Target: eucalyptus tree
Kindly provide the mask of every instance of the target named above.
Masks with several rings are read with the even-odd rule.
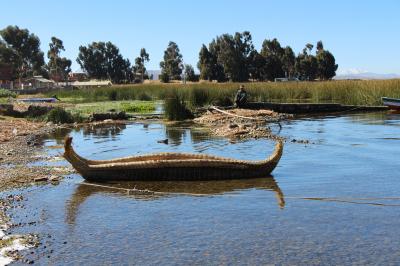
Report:
[[[185,73],[184,71],[185,80],[188,81],[195,82],[199,80],[199,76],[195,74],[194,68],[189,64],[185,64]]]
[[[44,61],[44,54],[40,48],[40,41],[38,37],[32,33],[30,33],[28,29],[21,29],[17,26],[9,26],[0,31],[0,62],[8,64],[12,66],[14,71],[15,77],[21,80],[22,78],[32,76],[36,74],[45,74]]]
[[[208,48],[204,44],[202,47],[199,54],[199,60],[198,65],[202,79],[215,80],[221,81],[230,80],[235,82],[248,81],[250,74],[249,72],[250,56],[254,48],[250,32],[246,31],[241,33],[237,32],[233,35],[225,34],[218,36],[210,42]]]
[[[170,41],[167,48],[164,52],[163,62],[162,60],[160,63],[161,71],[161,75],[162,81],[167,82],[172,79],[173,80],[180,80],[181,78],[182,71],[183,67],[182,62],[182,56],[179,49],[178,45],[174,42]]]
[[[288,78],[292,78],[295,74],[295,67],[296,57],[291,47],[290,46],[286,46],[281,57],[282,68]]]
[[[140,75],[142,83],[146,74],[146,69],[145,64],[150,61],[149,55],[146,51],[145,48],[142,48],[140,52],[140,56],[136,58],[135,59],[135,64],[133,68],[133,73],[134,71],[135,75]]]
[[[260,54],[265,58],[264,75],[263,79],[272,80],[276,78],[280,78],[285,76],[285,73],[282,60],[286,51],[281,47],[281,46],[278,40],[275,38],[271,40],[266,39],[263,42]]]
[[[72,61],[64,57],[60,57],[60,55],[61,51],[65,51],[65,49],[62,40],[59,39],[55,37],[51,37],[51,41],[49,44],[49,50],[47,54],[49,61],[47,65],[50,77],[51,77],[55,80],[59,81],[60,80],[66,80],[68,75],[71,71],[71,67]]]
[[[300,80],[307,80],[311,81],[316,79],[318,70],[318,63],[316,58],[311,52],[313,48],[313,45],[308,43],[300,54],[297,56],[295,66],[295,70],[297,75]]]
[[[88,75],[91,78],[103,80],[108,79],[115,83],[119,83],[130,82],[132,79],[132,70],[128,59],[124,59],[119,50],[117,46],[116,46],[110,42],[93,42],[87,46],[80,46],[77,61],[81,67]]]
[[[214,44],[216,43],[210,43],[209,49],[203,44],[201,49],[199,53],[199,60],[197,66],[200,71],[200,78],[204,80],[210,80],[208,81],[216,80],[220,82],[226,81],[226,76],[224,72],[224,68],[217,60],[219,49],[220,48]]]
[[[336,71],[338,67],[338,66],[335,61],[335,56],[334,58],[333,54],[326,50],[324,48],[322,41],[317,42],[317,53],[316,57],[317,65],[317,75],[320,80],[327,80],[331,79],[336,75]]]
[[[263,81],[265,78],[265,71],[266,59],[261,54],[256,51],[258,50],[255,50],[250,53],[249,58],[249,65],[248,63],[250,77],[253,81],[257,80],[258,81]]]
[[[211,81],[212,81],[214,77],[213,72],[214,63],[213,56],[209,51],[205,45],[203,44],[200,50],[199,55],[199,60],[197,64],[197,66],[200,71],[200,79]]]

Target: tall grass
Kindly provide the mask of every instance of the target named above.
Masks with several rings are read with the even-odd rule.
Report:
[[[246,83],[245,86],[248,93],[250,101],[293,102],[330,103],[334,102],[343,104],[366,105],[381,105],[381,97],[385,96],[388,97],[400,98],[400,79],[394,79],[392,80],[349,81],[301,82],[284,82],[280,83],[268,82],[264,82]],[[223,103],[228,103],[229,99],[233,100],[235,93],[239,86],[239,83],[212,83],[172,84],[155,83],[151,84],[123,85],[103,88],[83,89],[71,91],[62,91],[56,92],[58,97],[69,102],[91,102],[113,100],[164,100],[168,94],[176,90],[179,90],[179,97],[191,107],[203,106],[208,104]]]
[[[164,113],[165,117],[169,120],[177,121],[182,120],[193,118],[193,114],[192,113],[187,107],[185,101],[178,91],[174,90],[175,91],[170,91],[166,97],[164,105]]]

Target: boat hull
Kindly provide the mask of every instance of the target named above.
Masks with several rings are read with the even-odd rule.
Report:
[[[400,109],[400,99],[392,98],[382,97],[382,100],[384,105],[390,107],[388,108],[394,110],[399,111]]]
[[[147,168],[139,169],[134,168],[118,169],[84,170],[78,171],[85,180],[97,182],[122,181],[179,181],[202,180],[216,180],[233,179],[254,178],[263,177],[270,174],[278,163],[272,163],[267,166],[262,167],[258,167],[254,169],[234,169],[227,167],[178,167]]]
[[[65,140],[65,149],[64,158],[72,164],[72,165],[83,178],[89,181],[99,182],[120,181],[172,181],[213,180],[238,179],[264,177],[270,175],[277,165],[282,155],[283,149],[283,142],[279,140],[275,147],[273,154],[265,160],[259,161],[248,161],[198,154],[169,153],[155,154],[102,161],[95,161],[86,159],[78,155],[73,149],[71,145],[72,137]]]

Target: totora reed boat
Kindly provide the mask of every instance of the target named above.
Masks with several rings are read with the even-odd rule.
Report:
[[[276,145],[273,153],[269,158],[259,161],[247,161],[207,155],[197,154],[175,153],[162,153],[128,157],[109,160],[92,160],[86,159],[78,155],[74,150],[72,146],[72,137],[66,137],[64,145],[65,150],[64,157],[86,180],[90,181],[103,182],[120,180],[131,181],[140,180],[144,181],[155,180],[216,180],[264,177],[270,175],[278,163],[282,155],[283,149],[283,143],[279,140]]]

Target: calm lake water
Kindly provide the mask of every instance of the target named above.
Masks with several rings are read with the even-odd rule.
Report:
[[[273,178],[237,181],[176,183],[172,182],[113,184],[117,189],[100,188],[85,183],[79,175],[71,175],[57,186],[47,185],[16,191],[26,195],[25,208],[16,210],[13,218],[37,223],[16,228],[14,232],[39,233],[43,244],[30,258],[39,264],[64,265],[107,265],[112,264],[133,265],[230,265],[234,264],[271,265],[400,265],[400,115],[376,113],[334,117],[316,117],[285,122],[280,134],[288,138],[281,161],[273,173]],[[225,139],[211,137],[202,129],[183,125],[175,127],[155,123],[102,126],[69,132],[74,138],[74,146],[81,155],[96,159],[104,159],[151,152],[174,151],[205,153],[252,160],[264,158],[271,153],[275,142],[268,140],[251,140],[232,143]],[[60,140],[48,139],[49,154],[58,154],[62,150],[49,147],[61,144]],[[125,188],[140,188],[163,193],[128,193]],[[290,141],[294,139],[311,141],[306,145]],[[169,138],[168,146],[156,141]],[[49,164],[65,166],[64,160]]]

